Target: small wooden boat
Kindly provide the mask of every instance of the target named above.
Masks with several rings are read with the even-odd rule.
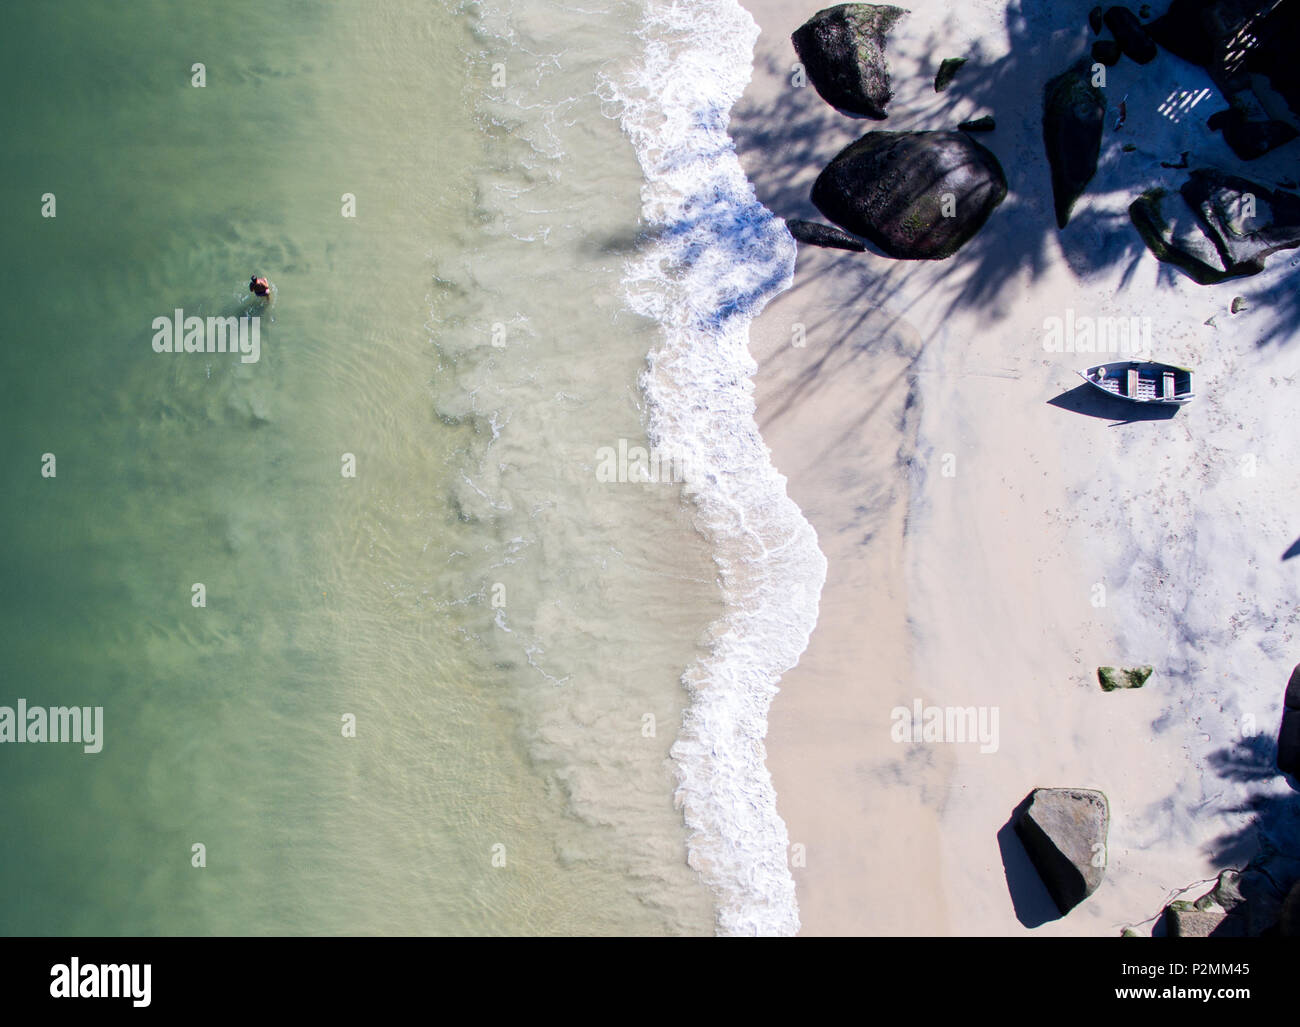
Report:
[[[1078,372],[1087,382],[1103,392],[1121,399],[1139,403],[1170,404],[1183,404],[1194,398],[1193,385],[1193,374],[1191,370],[1157,362],[1117,361]]]

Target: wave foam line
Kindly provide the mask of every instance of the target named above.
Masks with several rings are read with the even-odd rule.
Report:
[[[711,628],[711,648],[682,677],[692,699],[671,752],[678,772],[677,800],[689,831],[689,861],[717,896],[719,934],[789,935],[800,929],[794,884],[787,860],[789,840],[766,763],[767,714],[782,674],[796,664],[816,623],[827,566],[812,526],[786,492],[786,480],[773,465],[754,418],[753,377],[758,368],[748,349],[750,323],[767,300],[791,285],[796,246],[781,221],[757,201],[727,133],[730,111],[750,79],[758,26],[735,0],[651,1],[639,33],[646,46],[643,62],[624,81],[608,84],[646,176],[641,208],[652,237],[628,267],[624,283],[630,307],[661,322],[662,340],[642,377],[650,442],[682,463],[698,526],[713,546],[726,612]]]

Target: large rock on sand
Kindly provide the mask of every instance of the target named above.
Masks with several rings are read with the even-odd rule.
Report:
[[[1180,190],[1185,201],[1197,214],[1226,262],[1249,275],[1264,270],[1266,257],[1277,251],[1300,246],[1300,196],[1267,187],[1239,177],[1208,169],[1193,170]]]
[[[948,130],[908,132],[873,131],[843,149],[820,174],[812,189],[811,200],[828,219],[857,235],[867,238],[892,257],[907,259],[942,259],[952,255],[978,231],[1007,194],[1007,182],[999,161],[990,151],[961,132]]]
[[[1299,886],[1300,863],[1265,847],[1265,851],[1242,871],[1231,869],[1221,872],[1213,888],[1193,902],[1181,900],[1170,903],[1165,910],[1165,928],[1170,936],[1195,937],[1256,937],[1279,930],[1285,918],[1287,929],[1291,926],[1291,898],[1288,894]]]
[[[798,219],[791,219],[786,222],[787,229],[796,240],[809,244],[827,248],[834,248],[858,252],[864,252],[866,247],[860,240],[841,229],[815,222]]]
[[[1211,128],[1223,128],[1225,140],[1242,159],[1251,160],[1295,138],[1300,124],[1300,62],[1295,61],[1295,45],[1300,36],[1300,3],[1272,0],[1174,0],[1166,14],[1145,27],[1151,38],[1180,57],[1205,68],[1231,106],[1211,121]]]
[[[1065,72],[1049,81],[1045,87],[1043,107],[1043,134],[1051,172],[1056,217],[1059,229],[1066,227],[1074,204],[1096,172],[1104,123],[1105,101],[1102,92],[1091,84],[1089,63],[1082,59]]]
[[[1214,284],[1235,276],[1229,269],[1202,225],[1179,194],[1156,188],[1141,195],[1129,207],[1130,218],[1149,250],[1160,260],[1180,268],[1200,285]]]
[[[1104,876],[1109,813],[1106,797],[1099,791],[1081,789],[1043,788],[1034,790],[1018,810],[1013,827],[1062,915],[1067,913],[1096,890]]]
[[[1167,906],[1165,912],[1166,918],[1165,923],[1167,937],[1249,937],[1245,918],[1216,910],[1199,910],[1193,904],[1183,901],[1176,901]]]
[[[1093,60],[1108,67],[1112,67],[1118,64],[1121,56],[1121,51],[1118,43],[1113,40],[1098,40],[1092,44],[1091,53]]]
[[[1281,771],[1300,778],[1300,665],[1297,665],[1292,674],[1285,692],[1282,716],[1278,739],[1277,764]]]
[[[858,3],[847,3],[819,11],[793,33],[791,39],[810,80],[823,99],[838,109],[880,120],[886,117],[885,107],[893,96],[884,50],[888,31],[907,10],[893,6]]]
[[[1112,6],[1104,14],[1104,24],[1111,30],[1122,53],[1139,64],[1147,64],[1157,56],[1157,47],[1135,14],[1128,7]]]
[[[1182,204],[1162,190],[1153,190],[1138,198],[1129,208],[1131,218],[1148,247],[1161,260],[1182,268],[1199,284],[1212,284],[1231,278],[1255,275],[1264,269],[1267,256],[1280,250],[1300,246],[1300,197],[1215,170],[1196,169],[1180,189]]]

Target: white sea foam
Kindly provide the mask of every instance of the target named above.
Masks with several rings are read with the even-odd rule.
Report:
[[[800,925],[788,855],[789,839],[765,762],[767,714],[781,675],[798,661],[815,624],[827,566],[813,530],[787,492],[755,424],[752,376],[757,368],[748,350],[749,324],[768,298],[790,285],[796,248],[784,225],[757,201],[726,133],[731,109],[749,80],[758,27],[736,0],[650,0],[640,34],[646,45],[643,61],[624,79],[608,86],[646,176],[641,205],[653,237],[629,265],[625,283],[630,306],[662,323],[662,346],[652,353],[642,383],[648,402],[648,432],[654,446],[683,459],[698,525],[713,545],[727,612],[712,630],[710,651],[683,675],[692,698],[672,753],[678,768],[678,797],[689,831],[690,860],[718,898],[718,932],[725,934],[794,934]]]

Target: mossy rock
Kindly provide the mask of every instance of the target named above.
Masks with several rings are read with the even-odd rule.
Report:
[[[1146,246],[1158,260],[1180,268],[1200,285],[1214,284],[1236,276],[1225,268],[1221,257],[1213,243],[1196,224],[1188,224],[1181,231],[1172,219],[1179,212],[1186,218],[1192,214],[1183,204],[1175,203],[1164,189],[1156,188],[1143,193],[1129,207],[1130,218]]]
[[[819,175],[811,191],[812,202],[827,219],[857,236],[870,240],[888,255],[900,259],[945,259],[954,253],[979,231],[1007,193],[1006,177],[995,155],[958,131],[895,132],[872,131],[842,150]]]
[[[1123,669],[1107,666],[1098,667],[1098,677],[1102,690],[1108,692],[1120,689],[1132,689],[1141,688],[1146,682],[1153,672],[1153,667],[1149,666]]]
[[[935,78],[934,85],[935,92],[943,92],[948,88],[959,69],[965,64],[968,58],[949,58],[942,61]]]
[[[1106,106],[1103,92],[1091,84],[1090,62],[1082,59],[1048,82],[1044,89],[1043,108],[1043,136],[1051,173],[1055,211],[1059,229],[1066,228],[1074,204],[1083,193],[1097,170]]]
[[[790,39],[817,92],[836,109],[880,120],[887,116],[885,109],[893,95],[885,52],[888,32],[907,11],[893,6],[848,2],[819,11],[793,33]]]

